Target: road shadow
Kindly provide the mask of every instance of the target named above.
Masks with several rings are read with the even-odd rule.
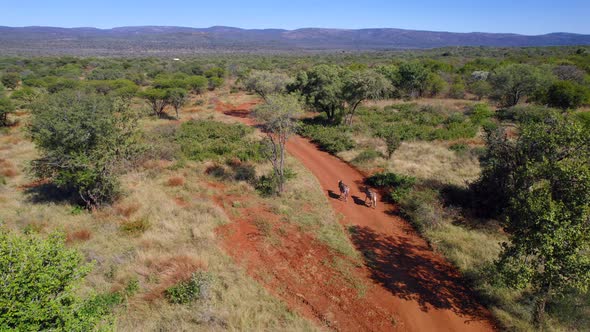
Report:
[[[430,250],[426,244],[416,245],[414,241],[408,236],[393,237],[380,234],[365,226],[352,226],[350,230],[353,243],[362,254],[366,265],[370,272],[370,277],[376,282],[380,284],[394,295],[403,299],[417,301],[423,311],[427,312],[430,308],[443,309],[448,309],[460,315],[468,315],[483,320],[490,320],[486,313],[475,299],[473,292],[466,286],[466,282],[452,266],[443,262],[438,262],[431,257]]]

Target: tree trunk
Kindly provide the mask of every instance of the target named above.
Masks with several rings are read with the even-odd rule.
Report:
[[[534,309],[534,325],[539,331],[543,330],[544,321],[545,317],[545,309],[547,301],[549,296],[550,288],[550,284],[545,284],[547,285],[543,285],[537,294],[537,297]]]

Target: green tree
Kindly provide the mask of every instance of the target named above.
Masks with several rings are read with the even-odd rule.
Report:
[[[191,76],[186,79],[187,84],[190,89],[195,93],[200,94],[204,92],[207,89],[208,85],[208,80],[205,76]]]
[[[401,138],[399,134],[393,129],[395,128],[390,128],[390,130],[386,131],[383,137],[384,140],[386,144],[388,160],[389,158],[390,160],[393,154],[401,145]]]
[[[428,80],[429,72],[427,68],[421,64],[417,62],[405,62],[399,66],[398,71],[398,75],[399,79],[398,84],[398,88],[406,93],[409,97],[414,98],[422,96],[425,90],[427,81]]]
[[[510,64],[505,66],[497,68],[490,76],[489,80],[494,92],[493,98],[497,100],[504,106],[508,107],[516,105],[523,97],[530,96],[547,84],[549,80],[541,71],[532,65],[524,64]]]
[[[551,111],[542,120],[526,122],[520,128],[520,134],[517,139],[510,139],[500,131],[488,141],[488,155],[484,164],[483,177],[488,179],[487,183],[500,183],[499,190],[487,193],[502,196],[498,203],[503,205],[498,208],[505,216],[504,228],[509,235],[509,241],[503,244],[503,250],[497,263],[499,270],[511,286],[518,288],[531,288],[535,297],[534,318],[538,327],[542,327],[546,301],[568,289],[587,291],[590,283],[590,222],[590,137],[590,132],[583,129],[579,123],[566,116]]]
[[[287,75],[283,73],[274,72],[263,70],[254,70],[246,78],[243,83],[246,90],[258,94],[262,98],[266,100],[266,97],[270,95],[284,93],[286,90],[287,85],[291,84],[292,82],[291,78]]]
[[[146,100],[149,104],[154,114],[159,117],[163,117],[165,108],[169,103],[168,92],[166,89],[152,88],[148,88],[140,93],[140,96]]]
[[[224,85],[224,79],[221,77],[213,76],[209,78],[208,79],[208,89],[212,91]]]
[[[433,97],[434,97],[440,94],[446,89],[447,85],[447,83],[439,74],[431,72],[428,76],[426,83],[425,92],[428,96]]]
[[[29,129],[33,140],[40,152],[40,157],[32,162],[32,167],[38,177],[49,179],[60,188],[76,194],[89,208],[112,202],[120,192],[117,177],[127,162],[131,160],[139,146],[136,137],[137,118],[135,112],[119,107],[112,98],[93,94],[88,94],[77,91],[66,91],[53,95],[49,95],[32,106],[33,115]]]
[[[20,236],[2,231],[0,235],[0,279],[2,283],[0,290],[0,331],[92,331],[99,324],[103,326],[110,311],[110,307],[97,305],[101,302],[97,296],[92,296],[82,299],[77,294],[79,285],[91,268],[90,264],[85,264],[82,255],[74,249],[68,249],[65,245],[64,236],[56,233],[51,235],[45,240],[32,235]]]
[[[266,145],[265,153],[267,157],[272,164],[274,172],[276,178],[277,194],[280,195],[284,192],[285,174],[285,160],[286,144],[290,136],[294,134],[297,126],[297,119],[303,112],[299,99],[296,95],[291,94],[289,95],[271,95],[267,96],[266,102],[255,109],[254,115],[258,122],[260,122],[266,134],[265,147]]]
[[[547,103],[549,106],[559,108],[564,110],[571,109],[576,109],[584,103],[588,101],[590,94],[588,88],[570,81],[557,81],[549,87],[547,95]]]
[[[179,119],[179,109],[183,107],[186,103],[188,99],[188,93],[186,90],[179,88],[175,88],[167,91],[167,98],[170,104],[175,110],[176,114],[176,118]]]
[[[319,65],[314,67],[306,72],[300,72],[290,90],[299,92],[304,98],[305,103],[316,111],[325,113],[328,120],[332,122],[339,122],[345,105],[345,99],[343,93],[343,85],[344,87],[343,77],[345,73],[340,67],[331,65]]]
[[[492,90],[492,88],[490,84],[487,80],[476,80],[472,82],[471,82],[468,87],[469,91],[479,98],[477,100],[481,100],[485,97],[491,94]]]
[[[9,125],[8,116],[8,114],[12,113],[15,111],[15,107],[11,100],[5,97],[0,97],[0,126],[5,126]]]
[[[342,94],[347,104],[347,112],[345,121],[349,125],[351,125],[355,113],[358,107],[363,101],[381,98],[387,95],[388,91],[392,89],[392,85],[387,80],[384,76],[374,71],[368,70],[356,70],[348,73],[344,78],[343,90]]]
[[[12,90],[16,89],[20,80],[20,75],[17,73],[12,72],[8,72],[3,74],[0,80],[3,85],[7,88]]]

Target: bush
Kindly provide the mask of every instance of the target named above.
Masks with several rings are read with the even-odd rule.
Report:
[[[39,178],[50,178],[61,189],[75,192],[87,206],[95,206],[111,202],[116,198],[119,192],[119,185],[116,175],[136,153],[139,146],[136,141],[136,119],[133,113],[121,109],[108,97],[71,91],[48,96],[33,106],[33,116],[29,130],[34,142],[41,153],[41,157],[33,161],[33,169]]]
[[[9,125],[8,118],[8,114],[13,113],[15,109],[15,107],[9,98],[0,97],[0,127]]]
[[[120,303],[120,298],[110,295],[97,295],[84,299],[79,297],[77,286],[90,270],[90,265],[84,263],[84,259],[80,253],[65,246],[64,236],[56,233],[51,235],[45,240],[31,235],[21,236],[0,232],[0,279],[2,283],[0,290],[0,330],[38,331],[43,330],[86,331],[92,330],[106,318],[112,306]]]
[[[477,124],[481,124],[487,120],[488,120],[494,116],[494,112],[488,105],[480,103],[474,105],[468,110],[467,114],[469,115],[472,122]]]
[[[258,192],[263,196],[271,196],[275,194],[277,190],[277,177],[274,172],[267,175],[262,175],[258,180],[255,187]],[[290,169],[284,169],[284,177],[286,182],[296,177],[296,173]]]
[[[300,132],[301,135],[307,137],[321,149],[327,152],[334,154],[354,148],[355,145],[348,132],[348,127],[340,126],[307,125],[302,125]]]
[[[358,163],[360,164],[372,161],[377,158],[382,157],[381,153],[373,149],[366,149],[359,153],[352,161],[354,163]]]
[[[412,222],[419,231],[422,231],[440,226],[443,220],[443,209],[440,203],[437,191],[430,189],[424,189],[420,190],[411,190],[398,201],[401,213],[411,222]]]
[[[181,147],[181,151],[185,157],[191,160],[197,161],[226,159],[235,157],[242,161],[258,161],[262,160],[259,143],[247,138],[253,131],[253,129],[241,124],[227,124],[211,120],[199,121],[192,120],[182,124],[177,135],[177,140]]]
[[[205,299],[209,297],[209,288],[211,287],[212,277],[209,273],[198,271],[200,272],[193,273],[190,279],[179,283],[165,290],[165,295],[169,302],[175,304],[187,304],[199,299]]]
[[[408,176],[395,174],[395,173],[388,172],[386,173],[379,173],[372,176],[366,179],[366,183],[371,186],[388,190],[389,191],[389,195],[394,202],[398,202],[404,198],[412,189],[416,182],[416,178]]]
[[[461,143],[457,143],[450,146],[449,149],[456,152],[460,154],[467,152],[469,148],[467,144]]]

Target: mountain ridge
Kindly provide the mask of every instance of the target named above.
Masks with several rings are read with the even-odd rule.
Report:
[[[188,53],[192,52],[241,51],[260,52],[269,51],[358,51],[412,49],[423,49],[458,46],[509,47],[590,45],[590,35],[573,33],[557,32],[540,35],[524,35],[512,33],[467,32],[456,32],[416,30],[393,28],[336,29],[326,28],[302,28],[293,30],[268,28],[260,29],[246,29],[227,26],[214,26],[207,28],[199,28],[175,26],[127,26],[105,29],[90,27],[66,28],[42,26],[12,27],[0,26],[0,54],[83,54],[136,53],[144,54],[155,53]]]

